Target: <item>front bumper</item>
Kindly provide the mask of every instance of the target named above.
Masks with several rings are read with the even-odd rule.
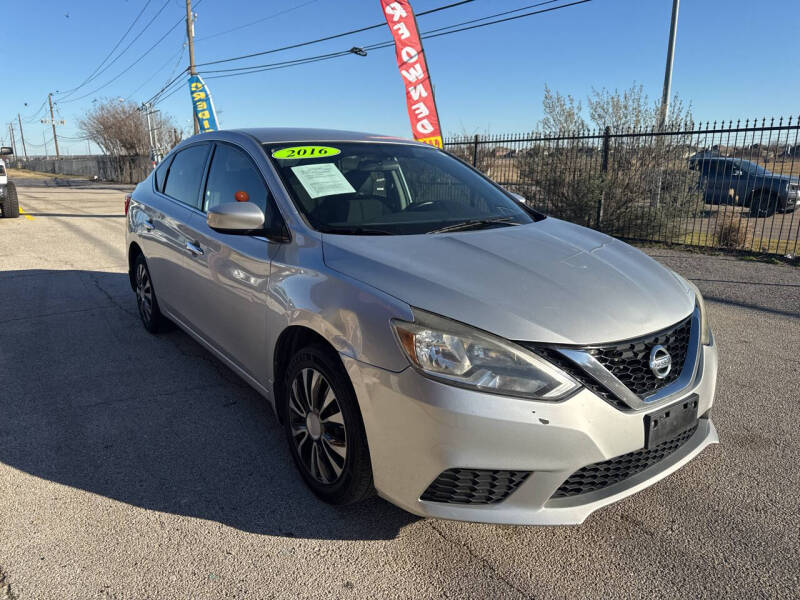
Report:
[[[702,418],[692,438],[664,460],[627,479],[600,490],[566,498],[551,498],[560,485],[579,468],[641,449],[644,445],[643,415],[663,405],[659,402],[638,411],[622,412],[586,389],[560,403],[539,402],[481,393],[447,385],[425,378],[410,367],[399,373],[386,371],[343,356],[343,361],[353,383],[361,409],[371,455],[375,486],[381,496],[411,513],[423,516],[494,523],[554,525],[578,524],[597,509],[639,491],[667,476],[699,454],[706,446],[719,441],[711,420]],[[465,468],[532,472],[522,484],[503,501],[493,504],[456,504],[420,500],[421,495],[444,470]],[[705,414],[713,403],[717,373],[717,351],[714,345],[701,347],[700,373],[680,397],[698,394],[698,414]]]

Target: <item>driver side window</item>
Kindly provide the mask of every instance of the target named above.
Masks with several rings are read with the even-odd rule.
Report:
[[[249,202],[253,203],[266,213],[268,192],[267,188],[256,166],[245,152],[228,144],[218,143],[215,150],[210,167],[203,202],[203,210],[207,212],[211,208],[223,203],[234,202]]]

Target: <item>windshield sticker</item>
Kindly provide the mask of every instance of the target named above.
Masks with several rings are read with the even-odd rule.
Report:
[[[302,159],[324,157],[339,155],[341,151],[337,148],[322,146],[300,146],[296,147],[283,148],[272,152],[272,157],[278,159]]]
[[[319,163],[292,167],[290,168],[312,199],[331,195],[355,193],[354,189],[334,163]]]

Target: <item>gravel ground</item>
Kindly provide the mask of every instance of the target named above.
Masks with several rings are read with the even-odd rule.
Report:
[[[127,278],[123,237],[122,186],[18,179],[23,218],[0,221],[0,599],[335,598],[797,598],[800,568],[800,393],[800,268],[658,249],[647,252],[697,283],[706,296],[722,361],[714,417],[722,440],[683,469],[645,491],[592,515],[582,526],[561,528],[509,527],[419,519],[377,499],[347,509],[320,505],[295,474],[280,428],[260,397],[180,330],[153,337],[141,328]]]

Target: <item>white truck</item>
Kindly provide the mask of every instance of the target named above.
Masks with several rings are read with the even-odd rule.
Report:
[[[19,208],[16,188],[13,182],[8,181],[7,167],[3,159],[0,157],[0,210],[3,218],[17,218],[19,215]],[[13,154],[13,149],[10,147],[0,147],[0,156]]]

